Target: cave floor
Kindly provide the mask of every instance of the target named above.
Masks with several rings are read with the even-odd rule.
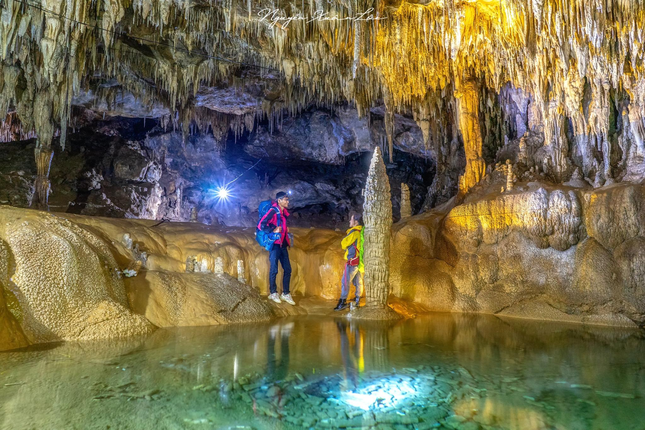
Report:
[[[254,429],[347,428],[408,429],[440,428],[489,429],[640,429],[645,416],[645,338],[641,331],[499,318],[483,315],[433,314],[389,324],[370,324],[325,316],[300,316],[269,323],[192,328],[160,329],[147,338],[97,343],[65,343],[0,353],[0,429],[99,429]],[[318,301],[321,314],[329,308]]]

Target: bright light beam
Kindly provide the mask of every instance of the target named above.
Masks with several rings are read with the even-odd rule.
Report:
[[[225,187],[220,187],[217,191],[217,197],[221,200],[228,200],[228,199],[230,195],[229,190]]]

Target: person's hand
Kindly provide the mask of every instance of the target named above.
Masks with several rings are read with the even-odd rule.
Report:
[[[281,231],[281,227],[277,227],[272,231],[275,233],[280,233]]]

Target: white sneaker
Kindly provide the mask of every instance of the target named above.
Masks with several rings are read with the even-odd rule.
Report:
[[[279,299],[291,305],[295,305],[296,304],[293,300],[290,294],[281,294]]]
[[[281,303],[281,301],[277,293],[273,293],[268,296],[268,299],[274,301],[276,303]]]

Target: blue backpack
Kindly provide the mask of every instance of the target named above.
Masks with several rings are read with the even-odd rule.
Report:
[[[268,212],[273,209],[275,210],[272,206],[273,202],[271,200],[262,201],[259,205],[258,212],[259,214],[258,223],[256,227],[256,240],[260,246],[264,248],[268,251],[270,251],[275,241],[280,238],[280,233],[267,233],[260,229],[260,225],[265,216],[268,216]],[[280,213],[276,209],[277,217],[278,226],[282,225],[281,224],[281,217]]]

